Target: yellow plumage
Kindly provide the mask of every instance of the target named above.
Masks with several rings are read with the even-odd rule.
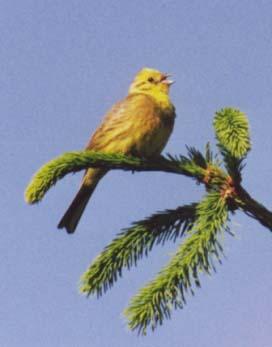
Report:
[[[109,153],[120,153],[142,157],[152,157],[160,154],[167,142],[174,126],[175,110],[169,98],[169,86],[173,83],[167,79],[168,75],[162,73],[155,69],[143,68],[136,76],[129,89],[129,93],[127,97],[121,101],[115,104],[107,114],[99,128],[95,132],[91,138],[86,148],[87,149]],[[74,232],[81,216],[96,186],[101,178],[106,174],[107,170],[103,169],[88,169],[85,173],[81,187],[78,193],[57,227],[64,228],[70,233]]]

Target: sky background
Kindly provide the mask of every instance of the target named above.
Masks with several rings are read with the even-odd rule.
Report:
[[[0,186],[0,227],[1,231],[0,250],[0,345],[4,347],[23,346],[165,347],[176,346],[271,347],[272,300],[271,251],[272,241],[270,232],[253,220],[239,213],[231,220],[231,228],[236,234],[235,238],[226,235],[225,245],[226,258],[215,275],[202,277],[202,287],[193,298],[189,296],[185,309],[175,311],[171,320],[144,338],[128,330],[122,312],[138,289],[151,279],[170,258],[179,243],[156,247],[150,256],[129,272],[101,299],[86,298],[78,293],[79,278],[93,259],[115,236],[121,229],[154,212],[200,200],[204,190],[188,178],[164,173],[131,173],[118,171],[108,174],[99,185],[74,235],[68,235],[55,227],[75,194],[81,179],[81,174],[66,177],[55,186],[38,206],[28,206],[23,200],[23,192],[33,173],[45,162],[64,152],[83,148],[89,137],[112,104],[126,95],[128,87],[135,73],[144,66],[153,67],[172,74],[177,83],[172,87],[171,95],[177,111],[176,126],[165,151],[173,154],[186,153],[185,144],[202,149],[209,140],[214,144],[212,122],[214,111],[226,106],[235,106],[247,113],[250,120],[253,146],[244,171],[244,186],[257,199],[271,209],[272,143],[271,135],[272,121],[272,1],[177,1],[129,1],[1,0],[0,5],[0,144],[1,151]]]

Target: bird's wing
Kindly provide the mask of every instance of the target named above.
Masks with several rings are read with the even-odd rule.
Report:
[[[123,100],[117,103],[109,110],[101,124],[90,139],[86,147],[88,149],[99,151],[115,152],[128,153],[130,144],[128,137],[132,136],[138,130],[139,126],[143,126],[154,116],[155,110],[155,104],[152,98],[143,94],[133,94],[128,96]]]

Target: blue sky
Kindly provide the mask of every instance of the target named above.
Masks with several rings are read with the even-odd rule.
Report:
[[[272,87],[272,3],[268,1],[133,1],[63,1],[12,0],[0,2],[0,134],[1,158],[0,181],[1,238],[0,243],[1,277],[0,346],[67,346],[158,347],[177,346],[266,347],[271,346],[272,297],[271,259],[271,233],[256,222],[239,213],[231,220],[231,228],[236,234],[235,238],[226,236],[225,245],[226,258],[214,276],[202,278],[202,287],[183,310],[174,311],[173,317],[154,333],[141,338],[129,331],[121,313],[137,290],[153,277],[170,258],[179,243],[156,248],[150,256],[129,272],[101,299],[92,298],[86,299],[78,293],[79,278],[91,261],[123,227],[156,211],[175,207],[201,198],[203,190],[187,178],[163,173],[140,173],[133,175],[119,171],[108,174],[98,187],[75,234],[70,236],[55,227],[77,190],[81,174],[66,177],[53,188],[38,206],[27,206],[23,199],[23,192],[33,173],[45,162],[66,151],[82,149],[103,115],[115,101],[124,97],[135,73],[144,65],[173,73],[176,82],[170,94],[178,112],[174,131],[165,151],[174,154],[185,153],[185,144],[203,149],[208,139],[214,144],[212,122],[214,111],[226,106],[235,106],[247,113],[250,120],[253,146],[244,173],[244,185],[252,195],[272,210],[271,183],[272,163],[269,159],[272,151],[271,129]]]

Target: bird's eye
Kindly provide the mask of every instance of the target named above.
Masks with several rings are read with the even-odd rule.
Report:
[[[155,81],[153,77],[149,77],[148,80],[148,82],[152,83],[156,82]]]

